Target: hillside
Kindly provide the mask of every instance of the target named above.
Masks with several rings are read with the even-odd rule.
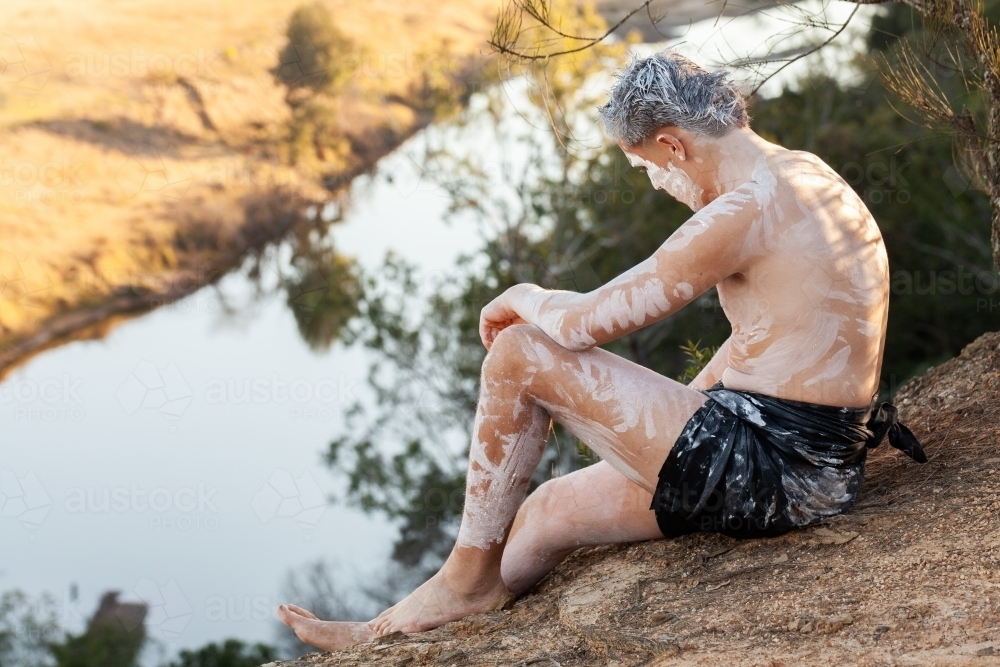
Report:
[[[650,665],[761,666],[996,665],[1000,657],[1000,472],[1000,333],[988,333],[971,344],[958,357],[905,384],[895,398],[902,419],[921,440],[930,460],[921,467],[885,443],[870,454],[866,480],[857,504],[848,513],[821,526],[771,539],[740,541],[716,535],[694,535],[674,540],[587,549],[573,555],[510,610],[471,617],[422,634],[386,636],[370,644],[334,654],[310,654],[297,661],[271,663],[271,667],[471,665]]]
[[[100,335],[119,314],[146,311],[195,291],[238,264],[247,251],[283,236],[312,202],[329,200],[330,193],[432,120],[441,97],[458,99],[480,80],[496,5],[493,0],[443,0],[429,5],[392,0],[323,0],[338,28],[352,41],[355,70],[336,97],[335,121],[347,147],[318,164],[292,163],[282,155],[290,116],[284,88],[276,84],[271,70],[278,64],[289,14],[299,5],[265,0],[92,0],[4,0],[0,12],[0,204],[0,371],[67,336]]]

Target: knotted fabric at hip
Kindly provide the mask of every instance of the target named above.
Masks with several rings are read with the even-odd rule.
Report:
[[[903,452],[918,463],[925,463],[927,458],[919,442],[912,432],[904,425],[898,422],[898,415],[896,407],[884,401],[873,412],[866,426],[873,434],[866,444],[867,449],[878,447],[887,436],[891,446]]]

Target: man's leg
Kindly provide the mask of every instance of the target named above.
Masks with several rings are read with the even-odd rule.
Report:
[[[604,460],[596,464],[550,480],[539,487],[524,502],[518,512],[504,550],[501,568],[502,578],[508,588],[517,595],[525,593],[573,551],[582,547],[613,543],[645,541],[662,537],[653,512],[649,509],[653,494],[626,478]]]
[[[651,494],[662,462],[688,419],[706,399],[703,394],[598,347],[578,353],[559,346],[534,325],[522,324],[510,326],[498,335],[483,365],[479,403],[473,429],[465,507],[457,544],[440,572],[398,604],[383,613],[370,624],[375,633],[422,631],[467,615],[496,608],[511,595],[501,576],[501,562],[509,531],[546,442],[550,417],[565,425],[620,474]],[[622,541],[636,539],[630,532]]]
[[[546,442],[550,417],[565,425],[618,472],[651,494],[666,455],[691,415],[707,400],[703,394],[598,347],[578,353],[559,346],[533,324],[519,324],[506,328],[497,337],[483,365],[480,400],[474,425],[464,512],[456,545],[441,571],[398,604],[382,613],[371,625],[375,633],[422,631],[473,613],[494,609],[511,596],[500,572],[507,537]],[[635,539],[633,531],[623,535],[623,540]],[[612,515],[621,514],[621,507],[610,510]]]

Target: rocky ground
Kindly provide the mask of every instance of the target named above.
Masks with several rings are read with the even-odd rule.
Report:
[[[1000,332],[976,340],[958,357],[907,383],[895,397],[902,419],[922,442],[930,460],[921,466],[886,444],[872,452],[859,501],[847,514],[813,528],[771,539],[740,541],[716,535],[692,535],[680,539],[580,550],[508,611],[473,616],[426,633],[388,636],[369,644],[333,654],[310,654],[296,661],[273,663],[271,667],[473,665],[538,666],[625,665],[785,666],[1000,665],[1000,345]]]

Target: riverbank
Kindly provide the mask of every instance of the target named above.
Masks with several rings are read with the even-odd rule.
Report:
[[[283,237],[295,225],[305,221],[307,208],[323,201],[442,113],[441,100],[462,100],[484,80],[486,41],[496,8],[494,2],[445,0],[431,9],[394,0],[359,5],[342,0],[324,2],[337,25],[357,47],[355,71],[336,97],[338,124],[347,146],[335,161],[292,164],[283,153],[290,115],[283,86],[276,85],[272,71],[285,44],[285,23],[294,7],[257,0],[226,0],[208,5],[190,0],[152,0],[139,4],[107,0],[82,6],[66,0],[12,0],[0,10],[7,33],[0,38],[0,146],[0,378],[20,361],[69,338],[101,337],[122,318],[167,304],[217,280],[253,250]]]

